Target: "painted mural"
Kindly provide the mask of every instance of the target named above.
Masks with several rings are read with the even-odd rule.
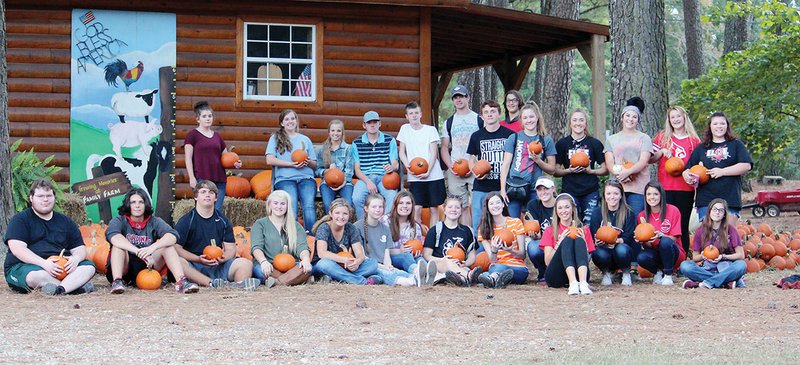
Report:
[[[72,184],[120,172],[124,173],[132,186],[145,188],[155,205],[170,203],[158,200],[158,189],[171,189],[159,185],[159,173],[172,173],[173,160],[173,139],[174,123],[174,73],[176,62],[176,14],[82,9],[74,9],[72,15],[71,70],[70,179]],[[86,206],[89,217],[95,221],[100,220],[97,203]],[[117,196],[109,200],[114,216],[123,197]]]

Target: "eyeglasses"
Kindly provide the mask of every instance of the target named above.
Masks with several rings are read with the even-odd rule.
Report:
[[[724,213],[725,211],[725,209],[723,208],[713,208],[712,207],[711,212],[718,213]]]
[[[508,98],[507,100],[506,98],[506,103],[518,103],[519,101],[518,99],[514,98]]]

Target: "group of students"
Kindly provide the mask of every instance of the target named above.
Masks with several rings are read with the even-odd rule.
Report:
[[[463,287],[477,284],[494,288],[526,283],[529,274],[526,257],[538,271],[537,281],[552,287],[568,287],[568,294],[590,294],[588,261],[603,271],[601,285],[611,285],[615,279],[627,287],[637,280],[637,265],[655,274],[654,284],[672,285],[677,269],[688,278],[683,287],[742,287],[745,269],[743,247],[734,226],[741,206],[741,176],[751,169],[750,153],[734,135],[723,112],[711,115],[701,140],[683,108],[670,107],[664,129],[653,139],[639,130],[644,103],[638,98],[631,99],[620,115],[622,129],[602,142],[588,134],[587,113],[575,109],[567,123],[569,133],[555,143],[547,134],[540,108],[513,89],[505,95],[505,119],[500,118],[500,105],[490,99],[481,104],[480,116],[469,109],[469,91],[459,84],[450,94],[456,110],[440,131],[422,123],[421,107],[413,101],[405,106],[406,123],[395,138],[380,131],[380,116],[371,110],[362,117],[365,133],[349,144],[344,140],[344,122],[331,120],[328,139],[316,151],[308,137],[300,133],[297,113],[286,109],[280,114],[278,131],[269,138],[265,155],[273,170],[273,191],[266,200],[266,216],[256,221],[251,231],[253,261],[236,257],[231,224],[221,213],[226,174],[218,159],[227,146],[211,128],[214,113],[206,102],[195,105],[198,127],[185,137],[187,168],[197,207],[178,221],[174,230],[153,214],[148,194],[140,189],[131,190],[105,233],[111,246],[107,275],[114,293],[123,293],[141,267],[168,268],[179,292],[196,292],[199,286],[229,286],[252,290],[261,285],[295,285],[314,278],[359,284],[430,285],[444,280]],[[45,237],[17,236],[11,224],[5,240],[11,250],[6,260],[6,277],[11,287],[24,292],[40,286],[47,292],[89,291],[86,283],[53,280],[59,269],[40,261],[58,247],[71,249],[67,278],[91,264],[71,240],[60,245]],[[315,179],[334,166],[344,171],[345,183],[338,187],[318,186],[327,215],[317,220],[313,204],[317,191]],[[59,214],[36,209],[40,187],[33,186],[30,197],[32,206],[11,221],[36,219],[39,224]],[[408,191],[383,187],[382,176],[400,170],[401,162],[407,171]],[[640,219],[654,225],[657,236],[646,242],[637,242],[632,232]],[[456,174],[455,165],[467,162],[471,170],[480,159],[489,162],[489,172],[480,176]],[[620,237],[612,245],[593,239],[600,227],[613,225]],[[274,269],[274,258],[282,252],[294,256],[297,266],[285,272]],[[224,257],[211,260],[201,252],[211,239],[223,243]],[[667,158],[679,157],[687,167],[678,177],[668,174],[665,167]],[[695,206],[702,225],[689,243],[688,218]],[[711,180],[704,184],[687,168],[702,161]],[[409,161],[419,157],[427,160],[427,171],[412,174]],[[569,160],[578,152],[589,156],[589,167],[573,167]],[[529,217],[540,222],[541,232],[526,231],[520,218]],[[721,256],[711,261],[701,253],[709,245],[718,246]],[[48,249],[33,250],[41,260],[25,253],[37,239]],[[9,270],[22,270],[32,279],[10,280]],[[647,165],[658,162],[658,181],[650,181]],[[294,163],[291,154],[301,148],[310,157]],[[475,262],[484,253],[490,265],[486,273]],[[422,208],[432,208],[431,222],[421,222]],[[561,178],[561,193],[556,195],[556,183],[544,173]],[[502,240],[498,231],[509,230],[515,239]],[[424,241],[422,250],[405,244],[413,240]],[[303,224],[297,223],[298,204],[303,207]],[[541,153],[531,152],[530,143],[541,143]],[[437,207],[444,209],[444,221],[438,222]],[[601,190],[599,177],[611,174]],[[309,248],[307,233],[315,236]]]

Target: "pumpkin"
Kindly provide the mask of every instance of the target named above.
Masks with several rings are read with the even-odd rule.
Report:
[[[634,163],[629,161],[625,161],[622,165],[623,168],[626,169],[630,169],[635,165]],[[632,179],[633,179],[639,174],[637,173],[633,173],[628,176]]]
[[[96,237],[92,237],[92,241],[91,245],[87,249],[87,254],[86,258],[93,262],[96,268],[96,271],[105,274],[106,272],[106,265],[109,257],[110,249],[110,244],[104,239],[98,241]]]
[[[385,188],[391,190],[396,190],[400,188],[400,177],[398,173],[396,172],[392,172],[392,173],[384,175],[382,179],[382,183],[384,187]]]
[[[149,268],[140,271],[137,275],[135,280],[137,288],[144,290],[156,290],[160,288],[162,283],[162,277],[161,273],[155,270]]]
[[[764,270],[766,266],[766,264],[765,260],[764,260],[760,258],[756,259],[756,263],[757,262],[759,266],[759,270]]]
[[[296,266],[296,262],[295,258],[291,255],[286,253],[280,253],[275,256],[273,260],[273,265],[275,269],[283,273],[284,273],[290,270],[295,266]]]
[[[792,239],[789,243],[789,247],[792,251],[796,251],[800,250],[800,239],[794,238],[796,239]]]
[[[779,256],[783,257],[787,255],[788,249],[784,243],[779,241],[773,243],[773,247],[775,248],[775,256]]]
[[[604,243],[608,245],[613,245],[617,243],[619,232],[612,226],[609,223],[608,225],[600,227],[595,234],[595,238],[599,241]]]
[[[492,167],[490,163],[486,160],[478,160],[475,164],[472,169],[474,175],[478,177],[481,177],[487,174],[491,171]]]
[[[315,236],[311,235],[307,235],[307,243],[309,248],[310,254],[311,255],[309,257],[313,258],[315,253],[315,248],[316,240]]]
[[[223,251],[220,247],[216,245],[216,240],[211,238],[210,242],[211,244],[207,246],[203,249],[203,256],[210,260],[215,260],[223,258]]]
[[[252,260],[253,258],[251,251],[251,244],[249,228],[250,227],[246,228],[242,226],[233,226],[233,232],[235,241],[237,248],[237,256]]]
[[[534,141],[528,144],[528,150],[530,154],[537,155],[541,153],[542,153],[543,149],[542,143],[538,141]]]
[[[760,255],[760,258],[764,260],[765,261],[769,261],[774,255],[775,257],[775,250],[773,245],[769,244],[763,244],[759,247],[758,251]]]
[[[757,252],[757,247],[754,243],[750,242],[748,242],[744,244],[744,250],[747,256],[752,258],[756,258],[757,256],[758,250]]]
[[[760,267],[758,263],[755,259],[747,259],[746,261],[745,259],[746,267],[746,272],[749,273],[755,273],[759,271],[760,271]]]
[[[649,241],[655,237],[656,233],[655,229],[653,225],[649,223],[642,217],[639,224],[635,227],[634,233],[635,239],[640,242],[645,242]]]
[[[757,228],[757,232],[760,232],[767,236],[771,236],[773,233],[773,232],[769,224],[765,223],[761,223],[763,224],[759,224]]]
[[[459,177],[464,177],[468,175],[470,170],[469,163],[467,160],[463,159],[458,159],[453,163],[453,167],[452,168],[456,175],[461,176]]]
[[[574,226],[570,226],[568,229],[569,232],[568,235],[569,238],[574,239],[578,238],[580,232],[579,228]]]
[[[676,177],[680,176],[685,168],[685,164],[683,160],[677,157],[673,156],[666,161],[664,165],[666,172],[671,176]]]
[[[228,151],[222,153],[220,160],[223,167],[227,169],[234,168],[236,162],[240,161],[239,155],[234,152],[232,152],[233,148],[232,146]]]
[[[787,256],[789,257],[785,257],[785,269],[790,270],[794,270],[796,266],[796,259],[791,255]]]
[[[483,272],[487,272],[489,269],[490,263],[489,258],[487,252],[483,251],[476,255],[476,258],[474,264],[469,268],[473,269],[476,267],[481,267],[483,271]]]
[[[325,172],[324,176],[324,180],[327,186],[331,188],[337,188],[341,186],[344,182],[345,177],[344,172],[340,169],[335,167],[331,167]]]
[[[256,199],[265,200],[269,194],[271,190],[272,176],[272,170],[264,170],[253,176],[250,180],[251,188],[254,194]]]
[[[526,220],[524,223],[524,228],[526,233],[529,234],[533,234],[538,233],[541,231],[541,227],[539,221],[537,220]]]
[[[337,255],[348,258],[356,258],[348,251],[341,251],[337,253]],[[339,265],[344,268],[344,264],[340,263]]]
[[[570,158],[570,167],[589,167],[590,162],[588,154],[586,152],[579,150],[574,153]]]
[[[696,165],[691,167],[689,171],[694,174],[698,176],[699,181],[700,185],[702,185],[708,182],[710,178],[708,174],[708,170],[707,168],[703,166],[702,162],[700,162]]]
[[[711,260],[716,260],[720,255],[719,249],[716,246],[712,245],[707,245],[703,250],[703,255],[706,259]]]
[[[494,234],[503,246],[510,247],[515,243],[515,236],[509,229],[501,228],[503,229],[496,230]]]
[[[786,266],[786,262],[784,258],[779,256],[773,256],[769,261],[769,265],[774,268],[778,270],[784,270]]]
[[[105,236],[107,225],[101,220],[99,224],[93,224],[91,219],[87,219],[87,224],[79,227],[84,244],[88,246],[92,244],[92,239],[93,235],[100,238],[101,240],[105,240]]]
[[[304,162],[308,160],[308,153],[303,149],[299,149],[292,152],[291,157],[292,161],[296,163],[300,163]]]
[[[409,165],[409,171],[414,175],[419,175],[424,173],[428,171],[428,164],[425,159],[420,157],[415,157],[417,158],[412,159]]]
[[[419,254],[421,254],[423,248],[423,244],[420,240],[414,239],[410,240],[408,240],[404,245],[404,247],[408,247],[411,248],[411,254],[415,256],[419,256]]]
[[[461,262],[465,261],[466,258],[464,250],[458,247],[454,247],[448,250],[447,249],[446,255],[452,258]]]
[[[237,198],[246,198],[250,196],[251,189],[250,182],[246,179],[240,176],[228,176],[226,182],[226,196]]]
[[[64,256],[65,249],[62,249],[59,255],[47,257],[49,261],[53,261],[56,265],[61,267],[62,272],[54,277],[58,280],[62,280],[67,277],[67,272],[65,267],[68,261]]]
[[[641,266],[637,266],[637,270],[639,274],[640,278],[649,278],[653,277],[653,274],[649,271]]]

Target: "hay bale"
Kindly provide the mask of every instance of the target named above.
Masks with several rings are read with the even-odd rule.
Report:
[[[183,216],[191,211],[195,206],[195,200],[192,198],[188,199],[181,199],[174,202],[172,215],[172,219],[175,224],[177,224],[178,220]]]
[[[85,205],[83,199],[80,195],[73,193],[65,193],[61,205],[62,213],[74,221],[79,226],[87,224],[87,214]]]
[[[233,226],[239,226],[248,227],[252,226],[255,221],[265,216],[265,210],[266,206],[264,201],[252,198],[236,198],[226,197],[225,199],[223,208],[225,216],[229,218]]]

